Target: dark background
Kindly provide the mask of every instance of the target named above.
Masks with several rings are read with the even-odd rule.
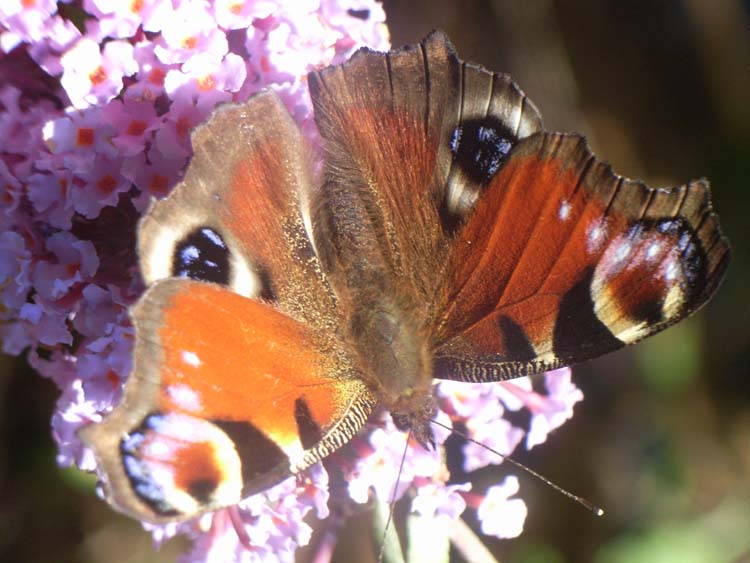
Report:
[[[647,342],[576,368],[575,380],[587,396],[572,420],[531,453],[520,453],[517,458],[566,488],[606,508],[606,516],[597,518],[536,481],[521,476],[522,495],[530,507],[525,533],[515,541],[486,541],[500,562],[523,563],[669,563],[750,562],[750,307],[748,302],[750,222],[750,29],[748,4],[739,0],[513,0],[393,0],[385,2],[394,46],[418,41],[434,27],[446,31],[463,59],[511,74],[541,110],[547,129],[585,133],[598,156],[613,163],[616,172],[643,179],[652,186],[673,185],[704,175],[712,181],[714,204],[734,251],[726,280],[713,301],[697,315]],[[139,525],[114,513],[94,497],[92,480],[73,469],[58,469],[48,421],[58,394],[52,383],[35,375],[17,358],[0,358],[0,561],[140,562],[174,560],[187,544],[173,541],[156,555]],[[335,559],[340,562],[368,560],[360,545],[344,542]],[[475,490],[500,480],[507,470],[501,467],[478,472]],[[368,537],[363,523],[354,521],[345,537]]]

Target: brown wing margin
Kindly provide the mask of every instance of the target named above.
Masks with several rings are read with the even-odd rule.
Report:
[[[581,136],[543,133],[519,142],[505,166],[493,180],[458,237],[449,257],[449,276],[444,292],[446,308],[438,329],[435,377],[471,381],[491,381],[521,376],[587,360],[639,340],[661,330],[694,312],[715,292],[728,263],[729,249],[711,205],[708,184],[702,179],[679,187],[656,189],[614,174],[610,166],[596,159]]]

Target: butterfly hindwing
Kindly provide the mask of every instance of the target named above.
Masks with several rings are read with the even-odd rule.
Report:
[[[581,136],[541,133],[520,142],[490,184],[452,246],[445,291],[447,306],[439,326],[436,377],[477,381],[505,379],[581,362],[637,341],[668,326],[699,308],[713,293],[728,262],[728,247],[711,208],[708,186],[703,180],[668,189],[654,189],[614,174],[609,166],[596,159]]]
[[[177,279],[160,280],[147,291],[132,312],[136,328],[135,363],[122,403],[100,424],[87,427],[82,436],[91,444],[108,479],[108,493],[113,504],[126,513],[154,522],[174,520],[235,503],[250,494],[263,490],[331,453],[352,436],[365,421],[372,407],[372,398],[339,353],[319,340],[313,328],[289,317],[271,305],[239,295],[217,284]]]

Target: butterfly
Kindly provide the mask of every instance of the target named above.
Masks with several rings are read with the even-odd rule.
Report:
[[[100,423],[86,427],[79,435],[96,454],[109,502],[121,512],[151,522],[180,521],[236,502],[300,472],[340,448],[363,426],[374,409],[384,408],[425,447],[432,446],[433,380],[495,382],[579,363],[641,340],[694,312],[715,292],[729,260],[729,248],[712,209],[707,181],[697,180],[676,188],[656,189],[620,176],[593,155],[583,136],[544,131],[539,111],[509,77],[460,60],[445,34],[433,31],[422,43],[383,53],[360,48],[346,63],[310,72],[308,82],[322,147],[322,169],[315,167],[314,152],[274,91],[262,91],[240,105],[222,105],[192,135],[194,155],[184,178],[168,197],[153,204],[137,230],[140,268],[149,287],[131,311],[136,333],[133,369],[120,404]]]

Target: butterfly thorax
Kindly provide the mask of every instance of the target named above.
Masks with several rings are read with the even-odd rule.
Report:
[[[434,413],[434,403],[432,395],[432,354],[428,339],[413,315],[405,312],[402,305],[391,299],[380,297],[368,301],[366,306],[360,306],[352,317],[350,325],[351,334],[365,381],[383,406],[390,411],[397,427],[403,430],[410,429],[417,440],[425,446],[430,446],[433,440],[429,422]]]

